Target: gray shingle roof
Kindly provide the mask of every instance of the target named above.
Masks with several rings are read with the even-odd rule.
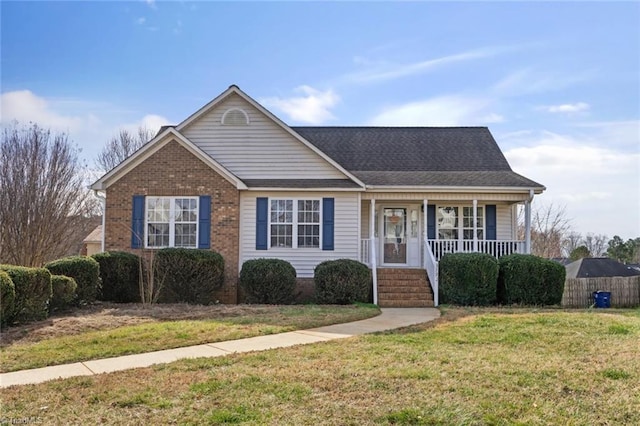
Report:
[[[514,173],[487,127],[291,127],[295,131],[365,183],[371,185],[448,186],[477,186],[544,187],[538,183]]]
[[[640,271],[636,270],[630,266],[620,263],[615,260],[607,258],[584,258],[566,265],[567,278],[579,278],[602,277],[627,277],[640,275]]]

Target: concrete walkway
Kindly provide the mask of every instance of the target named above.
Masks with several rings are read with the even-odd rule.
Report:
[[[381,315],[371,318],[359,321],[316,328],[263,336],[158,351],[47,367],[0,374],[0,388],[17,385],[35,384],[55,379],[82,376],[88,376],[150,366],[155,364],[170,363],[181,359],[205,357],[218,357],[233,353],[241,353],[288,347],[297,345],[321,342],[405,327],[434,320],[440,316],[439,310],[432,308],[383,308]]]

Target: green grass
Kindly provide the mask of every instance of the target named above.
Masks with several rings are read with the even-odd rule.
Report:
[[[640,311],[542,311],[529,309],[487,310],[448,307],[443,318],[433,323],[397,331],[250,354],[237,354],[219,358],[186,360],[144,369],[55,381],[38,385],[18,386],[2,390],[4,417],[40,416],[44,423],[77,424],[166,424],[405,425],[543,425],[640,424]]]
[[[1,362],[0,371],[7,372],[53,365],[167,349],[278,333],[358,320],[379,314],[379,309],[373,305],[363,305],[347,306],[319,305],[300,305],[263,308],[256,314],[248,314],[224,319],[190,320],[170,321],[147,323],[106,330],[86,332],[79,334],[47,339],[38,342],[25,344],[15,343],[0,349]]]

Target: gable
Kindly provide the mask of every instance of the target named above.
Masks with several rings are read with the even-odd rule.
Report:
[[[174,143],[182,147],[186,159],[194,157],[239,189],[246,189],[246,185],[236,176],[225,168],[171,127],[167,127],[154,138],[125,160],[113,169],[104,175],[97,181],[91,185],[91,189],[96,190],[103,190],[110,186],[132,171],[139,167],[148,158],[156,153],[170,143]],[[163,170],[167,170],[165,165]]]
[[[193,143],[242,180],[247,179],[346,179],[346,175],[319,154],[311,149],[269,117],[235,92],[231,91],[226,97],[218,101],[207,111],[190,121],[186,121],[184,127],[179,126],[180,132]],[[247,119],[244,124],[240,114],[244,114]],[[234,120],[228,120],[231,115]]]

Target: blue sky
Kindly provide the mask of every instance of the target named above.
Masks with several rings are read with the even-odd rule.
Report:
[[[1,61],[2,123],[32,121],[70,133],[89,165],[107,140],[121,128],[178,123],[234,83],[290,125],[370,125],[489,126],[515,171],[546,185],[548,190],[534,202],[539,205],[565,205],[575,231],[632,237],[640,236],[640,3],[540,2],[303,3],[237,2],[1,2]]]

